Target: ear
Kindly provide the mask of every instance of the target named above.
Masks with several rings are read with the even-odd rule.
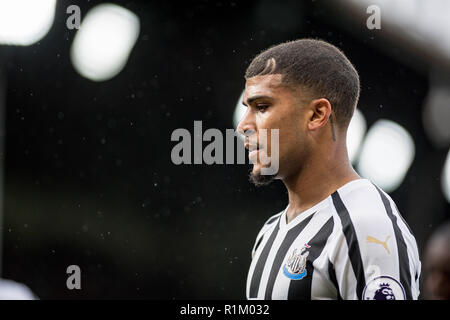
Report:
[[[308,129],[314,131],[319,129],[326,125],[328,121],[331,114],[331,105],[328,100],[324,98],[319,98],[321,99],[316,99],[311,101],[309,108],[312,113],[308,123]]]

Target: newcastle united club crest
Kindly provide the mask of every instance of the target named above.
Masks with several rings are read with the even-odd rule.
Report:
[[[303,248],[297,253],[297,249],[294,249],[291,256],[287,260],[283,268],[283,272],[285,276],[291,279],[296,280],[300,280],[304,278],[307,274],[306,266],[307,256],[309,255],[309,251],[306,250],[310,248],[306,243]]]

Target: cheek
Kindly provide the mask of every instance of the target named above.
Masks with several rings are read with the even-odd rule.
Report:
[[[276,143],[276,139],[271,139],[271,129],[278,129],[278,147],[280,158],[285,154],[295,154],[300,152],[304,149],[305,141],[304,129],[302,125],[302,120],[299,113],[287,112],[280,112],[286,110],[278,110],[279,114],[272,114],[265,119],[261,116],[261,124],[260,128],[267,128],[267,137],[265,140],[268,152],[270,155],[272,149],[271,145],[272,141]],[[260,138],[264,140],[264,135]]]
[[[286,125],[288,126],[282,128],[280,131],[280,141],[287,147],[293,147],[293,148],[304,145],[305,140],[304,138],[304,134],[298,126],[290,126]]]
[[[278,150],[280,161],[282,161],[285,159],[299,159],[303,153],[305,148],[304,143],[300,134],[292,130],[287,130],[286,128],[282,128],[279,132],[279,139]]]

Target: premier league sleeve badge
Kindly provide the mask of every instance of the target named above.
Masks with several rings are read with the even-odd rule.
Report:
[[[373,279],[368,283],[364,289],[363,294],[363,300],[405,300],[406,298],[405,292],[403,287],[400,282],[389,276],[380,276]]]

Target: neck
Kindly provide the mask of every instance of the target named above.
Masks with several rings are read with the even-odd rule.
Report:
[[[360,178],[351,165],[347,155],[347,151],[344,140],[344,146],[334,146],[334,150],[330,151],[329,149],[324,152],[319,152],[308,159],[298,172],[282,180],[288,190],[289,202],[289,207],[286,215],[288,223],[298,215],[326,198],[342,186],[349,182]]]

